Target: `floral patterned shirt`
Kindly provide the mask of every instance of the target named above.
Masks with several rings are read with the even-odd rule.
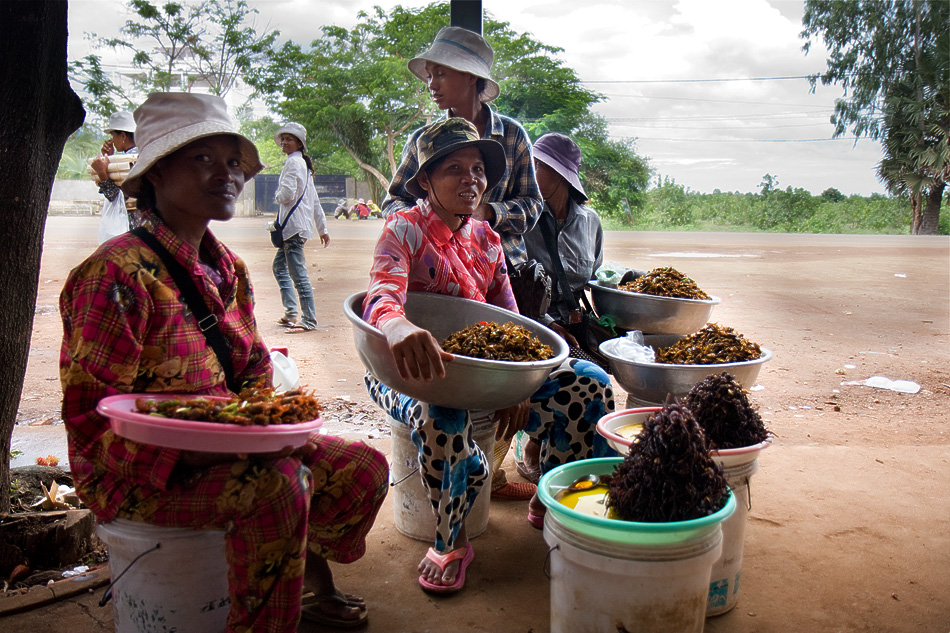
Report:
[[[459,230],[452,232],[426,201],[415,207],[391,214],[387,219],[375,249],[369,289],[363,307],[363,319],[376,327],[395,317],[405,316],[404,307],[407,291],[421,291],[456,296],[489,303],[516,312],[517,308],[507,276],[504,254],[499,237],[485,221],[467,220]]]
[[[68,438],[71,470],[80,496],[101,520],[111,520],[124,500],[141,489],[165,489],[179,456],[178,450],[145,445],[114,436],[108,421],[94,410],[101,398],[119,393],[164,392],[216,395],[228,395],[224,372],[160,258],[135,235],[128,232],[105,242],[69,275],[59,300],[64,330],[60,361],[60,375],[64,393],[62,412]],[[271,366],[268,351],[258,332],[253,313],[253,293],[245,263],[207,231],[201,246],[210,255],[219,279],[213,280],[198,262],[198,251],[180,239],[155,216],[149,216],[146,226],[191,274],[231,347],[236,381],[270,380]]]

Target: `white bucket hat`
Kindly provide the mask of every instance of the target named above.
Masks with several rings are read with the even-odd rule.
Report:
[[[408,66],[411,72],[421,80],[426,81],[425,63],[429,61],[463,72],[469,73],[485,80],[485,86],[479,95],[480,102],[490,102],[500,94],[499,86],[489,75],[494,56],[492,48],[481,35],[460,27],[449,26],[441,29],[429,49],[409,61]]]
[[[284,124],[275,132],[274,137],[275,143],[280,144],[279,138],[281,134],[287,133],[292,135],[298,139],[301,143],[305,152],[307,150],[306,141],[306,130],[303,125],[295,122],[289,122]]]
[[[132,112],[124,111],[119,111],[111,114],[107,127],[102,130],[106,133],[110,133],[114,131],[123,131],[135,134],[136,126]]]
[[[238,133],[235,124],[228,114],[224,99],[213,95],[186,93],[163,93],[151,93],[148,98],[134,113],[136,128],[136,141],[139,148],[138,158],[122,185],[122,189],[126,196],[136,197],[140,191],[141,179],[158,160],[200,138],[222,134],[234,135],[239,141],[242,168],[246,179],[250,179],[265,167],[260,161],[256,147],[250,140]]]

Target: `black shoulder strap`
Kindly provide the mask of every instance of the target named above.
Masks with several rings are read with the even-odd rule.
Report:
[[[288,223],[290,218],[293,214],[301,202],[303,197],[306,191],[304,191],[290,210],[288,214],[285,218],[283,223],[280,224],[280,229],[282,232]]]
[[[229,346],[219,327],[217,318],[208,308],[199,290],[188,272],[157,239],[146,229],[140,226],[131,231],[160,257],[181,293],[182,297],[196,319],[199,328],[217,357],[224,371],[227,385],[232,392],[239,393],[239,388],[235,381],[234,372]]]
[[[552,260],[558,277],[559,289],[560,296],[564,297],[570,306],[572,310],[576,310],[581,309],[571,289],[564,270],[557,247],[556,238],[546,214],[542,212],[538,221],[547,249]]]

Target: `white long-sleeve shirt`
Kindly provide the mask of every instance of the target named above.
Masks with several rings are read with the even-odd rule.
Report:
[[[283,223],[291,209],[300,197],[303,196],[299,205],[283,229],[284,240],[296,235],[308,240],[313,239],[315,235],[324,235],[328,233],[325,216],[311,176],[300,151],[289,154],[280,176],[275,199],[280,206],[277,220]]]

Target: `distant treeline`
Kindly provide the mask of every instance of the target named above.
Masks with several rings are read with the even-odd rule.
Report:
[[[716,192],[708,194],[694,192],[671,181],[666,181],[642,194],[636,205],[630,205],[629,210],[600,213],[606,230],[767,232],[849,234],[910,234],[911,204],[906,197],[891,197],[879,194],[846,196],[836,189],[828,189],[817,197],[803,189],[765,189],[760,193]],[[939,234],[950,235],[950,214],[943,213],[940,218]]]

